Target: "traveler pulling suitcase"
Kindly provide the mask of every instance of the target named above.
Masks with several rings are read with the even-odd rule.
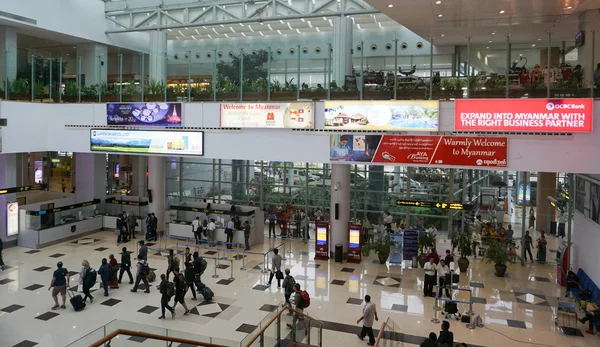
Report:
[[[204,298],[205,301],[211,301],[214,296],[214,294],[212,290],[206,286],[200,290],[200,293]]]
[[[76,312],[78,312],[82,310],[86,307],[86,303],[83,301],[83,297],[79,294],[75,294],[70,287],[67,290],[68,294],[69,292],[70,302]]]

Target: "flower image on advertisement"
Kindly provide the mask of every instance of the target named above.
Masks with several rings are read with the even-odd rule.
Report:
[[[158,126],[182,126],[182,108],[180,103],[109,103],[107,106],[107,125],[135,125]]]

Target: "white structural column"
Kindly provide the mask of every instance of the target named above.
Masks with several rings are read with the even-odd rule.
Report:
[[[7,78],[11,82],[16,79],[17,69],[17,36],[16,29],[12,27],[2,26],[0,28],[0,83],[2,83],[2,89],[4,89],[4,82]]]
[[[595,56],[596,62],[591,62],[592,48],[592,31],[596,31],[596,36],[600,41],[600,12],[597,10],[589,10],[579,15],[579,29],[585,33],[585,41],[584,45],[578,48],[578,62],[583,66],[584,74],[585,86],[588,87],[588,82],[593,81],[593,73],[597,62],[600,62],[600,44],[597,42],[595,46]]]
[[[148,156],[148,171],[149,175],[148,180],[148,188],[152,196],[152,202],[149,203],[149,213],[154,213],[158,219],[158,227],[157,229],[159,232],[164,230],[167,215],[165,206],[166,194],[165,190],[166,180],[166,168],[165,160],[166,158],[158,156]]]
[[[93,85],[107,82],[107,73],[108,55],[107,46],[105,45],[94,43],[77,44],[77,55],[81,57],[81,72],[85,77],[85,85]]]
[[[146,196],[146,183],[147,161],[147,157],[143,156],[131,156],[132,176],[131,191],[131,195],[136,196]]]
[[[332,81],[335,81],[341,88],[345,83],[345,76],[352,74],[352,39],[353,23],[350,17],[339,17],[334,19],[333,20],[333,52],[332,57],[333,61],[332,68]]]
[[[336,245],[339,244],[343,245],[344,254],[347,254],[348,248],[348,225],[350,218],[350,178],[351,166],[348,164],[331,164],[331,198],[330,221],[330,245],[329,245],[331,257],[333,257]],[[336,204],[338,213],[336,214]]]
[[[76,189],[75,193],[77,202],[83,202],[95,199],[104,199],[106,195],[106,154],[76,153],[74,155],[76,159],[75,168],[76,166],[76,175],[74,185]]]
[[[160,81],[166,83],[167,77],[166,64],[167,42],[167,32],[153,31],[150,34],[150,43],[149,66],[149,77],[151,81],[159,82]]]
[[[8,188],[17,186],[17,154],[0,154],[0,188]],[[7,203],[16,201],[16,194],[6,194],[4,195],[0,195],[0,238],[8,244],[6,245],[16,244],[17,236],[7,237]]]

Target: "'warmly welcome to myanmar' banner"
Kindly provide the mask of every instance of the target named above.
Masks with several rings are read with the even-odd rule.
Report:
[[[485,137],[432,136],[382,135],[332,135],[330,146],[330,161],[368,162],[390,164],[406,164],[463,166],[498,167],[507,167],[507,138]]]

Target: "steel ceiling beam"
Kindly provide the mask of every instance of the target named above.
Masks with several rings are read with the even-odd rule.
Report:
[[[169,0],[162,0],[162,5],[151,7],[135,7],[136,0],[131,2],[127,0],[117,8],[105,5],[105,17],[110,24],[118,27],[106,30],[107,34],[175,29],[191,28],[203,26],[230,25],[239,23],[248,24],[272,21],[306,19],[322,17],[330,17],[349,16],[380,13],[377,9],[370,7],[359,0],[347,0],[339,2],[330,0],[294,0],[290,3],[279,0],[215,0],[202,4],[197,3],[175,4]]]

